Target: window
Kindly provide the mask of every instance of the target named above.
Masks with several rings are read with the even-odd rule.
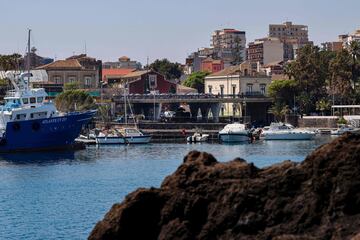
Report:
[[[28,104],[29,100],[28,98],[22,98],[23,105],[24,104]]]
[[[247,84],[246,89],[247,89],[246,92],[251,93],[252,91],[253,84]]]
[[[223,96],[224,94],[224,85],[220,85],[220,95]]]
[[[62,78],[59,76],[54,76],[53,78],[53,82],[57,84],[62,84]]]
[[[30,103],[36,103],[36,101],[35,97],[31,97],[30,99]]]
[[[153,74],[149,75],[151,74],[148,75],[149,85],[150,89],[155,89],[157,86],[157,75]]]
[[[208,92],[211,93],[212,93],[212,86],[210,85],[208,85]]]
[[[91,87],[92,77],[88,76],[86,76],[84,80],[85,80],[85,87]]]
[[[232,94],[235,98],[236,92],[236,86],[234,83],[232,86]]]
[[[74,76],[69,76],[68,78],[68,82],[71,83],[77,82],[76,81],[76,77]]]
[[[37,97],[37,103],[42,103],[43,101],[43,97]]]
[[[266,84],[260,84],[260,90],[261,94],[265,95],[266,88]]]

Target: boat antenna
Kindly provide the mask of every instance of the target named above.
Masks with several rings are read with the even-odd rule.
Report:
[[[28,81],[27,81],[25,86],[26,90],[28,90],[28,86],[30,81],[30,39],[31,29],[28,29],[28,44],[27,49],[28,47],[27,58],[27,67],[28,77]]]

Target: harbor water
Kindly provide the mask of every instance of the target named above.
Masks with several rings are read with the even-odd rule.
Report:
[[[312,151],[319,146],[331,140],[331,136],[321,136],[309,141],[259,141],[252,143],[230,145],[216,144],[159,144],[116,146],[88,146],[86,150],[74,152],[62,152],[0,155],[0,239],[86,239],[96,222],[102,219],[104,215],[114,203],[122,201],[126,195],[140,187],[159,187],[164,177],[172,173],[182,162],[185,155],[192,150],[205,151],[211,153],[220,161],[227,161],[239,157],[243,158],[259,167],[265,167],[285,160],[302,161]]]

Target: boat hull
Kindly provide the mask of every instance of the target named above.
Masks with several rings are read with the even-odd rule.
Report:
[[[57,149],[71,149],[75,142],[75,138],[78,137],[83,126],[89,122],[95,113],[93,110],[85,113],[74,113],[62,116],[50,118],[42,119],[8,122],[4,136],[0,139],[0,152],[16,152],[39,151],[43,151]]]
[[[272,134],[264,134],[264,139],[267,140],[311,140],[316,135],[312,133],[274,133]]]
[[[143,136],[138,136],[120,137],[96,137],[96,143],[99,144],[145,144],[150,142],[151,138],[151,136],[149,135],[145,135]]]
[[[221,142],[229,143],[234,142],[242,142],[249,141],[250,139],[248,135],[249,134],[243,134],[225,133],[221,133],[223,134],[219,134],[219,138]]]

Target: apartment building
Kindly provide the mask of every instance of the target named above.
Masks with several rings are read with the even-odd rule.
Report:
[[[221,30],[217,30],[213,32],[211,41],[211,45],[214,50],[214,58],[218,58],[223,60],[226,66],[233,64],[238,64],[246,59],[246,35],[245,31],[241,31],[234,29],[223,29]]]
[[[291,22],[286,22],[282,24],[269,24],[269,37],[274,37],[278,38],[283,42],[284,46],[284,59],[285,61],[294,59],[296,55],[296,51],[303,46],[307,44],[313,44],[309,41],[308,34],[308,26],[304,25],[298,25]]]
[[[347,34],[339,35],[338,39],[340,43],[341,41],[343,49],[344,48],[348,48],[350,45],[352,41],[356,41],[360,42],[360,29],[357,30],[351,34]]]
[[[279,38],[269,37],[268,38],[264,38],[255,40],[254,42],[250,42],[248,46],[247,53],[247,59],[252,63],[259,63],[262,65],[266,65],[273,62],[283,61],[284,57],[284,45],[280,40]]]

